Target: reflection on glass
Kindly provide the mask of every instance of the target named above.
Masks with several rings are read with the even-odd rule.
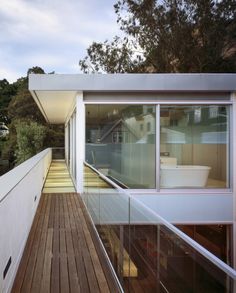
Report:
[[[86,161],[91,165],[108,177],[124,187],[133,188],[155,188],[155,130],[155,106],[149,105],[86,105]]]
[[[220,105],[200,105],[196,106],[161,106],[160,123],[160,161],[161,165],[160,170],[160,188],[224,188],[229,187],[229,164],[228,160],[229,140],[229,121],[228,106]]]

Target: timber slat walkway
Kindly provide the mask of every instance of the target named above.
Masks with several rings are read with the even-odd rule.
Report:
[[[50,292],[59,292],[63,293],[70,292],[119,292],[116,282],[109,269],[97,238],[80,196],[75,193],[54,194],[42,194],[41,198],[28,239],[13,287],[12,292],[34,292],[32,293],[41,292],[45,293]]]

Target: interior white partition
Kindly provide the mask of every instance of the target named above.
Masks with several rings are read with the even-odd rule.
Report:
[[[14,280],[29,233],[41,195],[42,188],[51,162],[52,153],[51,149],[46,149],[18,166],[12,170],[0,177],[0,261],[0,292],[10,292],[13,284]]]

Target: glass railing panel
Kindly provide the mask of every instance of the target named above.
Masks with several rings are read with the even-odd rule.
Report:
[[[140,284],[144,291],[149,290],[155,290],[160,293],[162,289],[169,292],[235,292],[235,279],[225,272],[209,259],[200,253],[194,246],[196,246],[206,254],[206,250],[184,234],[185,236],[193,246],[180,237],[183,233],[169,223],[168,224],[160,217],[148,209],[135,199],[130,197],[130,254],[133,259],[140,263],[138,267],[138,279],[134,281]],[[218,259],[217,264],[227,267],[229,267]],[[132,286],[133,280],[129,279],[130,286]],[[218,258],[212,256],[213,260]],[[208,251],[207,254],[211,255]],[[145,282],[143,276],[145,276]]]
[[[235,292],[236,272],[206,250],[185,234],[151,210],[129,194],[127,190],[124,191],[105,179],[103,175],[95,172],[97,176],[94,180],[92,186],[89,183],[89,176],[85,180],[86,187],[83,197],[88,210],[92,218],[111,264],[125,292],[220,292]],[[101,180],[111,186],[105,188]]]

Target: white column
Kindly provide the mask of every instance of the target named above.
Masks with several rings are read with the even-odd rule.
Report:
[[[232,169],[233,173],[231,177],[233,182],[231,182],[233,190],[233,247],[233,266],[235,270],[236,268],[236,184],[235,180],[236,174],[236,94],[234,94],[236,93],[232,94],[233,105],[232,116],[233,116],[231,120],[233,124],[232,127],[231,131],[232,147],[232,151],[231,153],[233,157],[231,158],[231,162],[233,162],[233,167]]]
[[[70,153],[70,157],[69,155],[70,159],[69,162],[70,174],[72,174],[73,157],[73,134],[72,136],[73,132],[73,129],[72,116],[69,121],[70,125],[70,131],[69,135],[70,143],[69,151]]]
[[[67,166],[68,164],[68,125],[65,125],[65,159]]]
[[[83,181],[84,167],[83,163],[85,159],[85,129],[86,125],[85,120],[85,106],[83,100],[83,92],[79,92],[77,95],[76,100],[76,172],[76,185],[78,194],[83,192]]]
[[[71,174],[74,179],[74,169],[75,161],[74,154],[75,144],[74,129],[74,114],[72,114],[71,119],[71,127],[72,125],[71,132],[72,142],[71,157],[72,158],[71,163]]]
[[[75,169],[76,171],[76,110],[73,115],[73,176],[76,181]]]

